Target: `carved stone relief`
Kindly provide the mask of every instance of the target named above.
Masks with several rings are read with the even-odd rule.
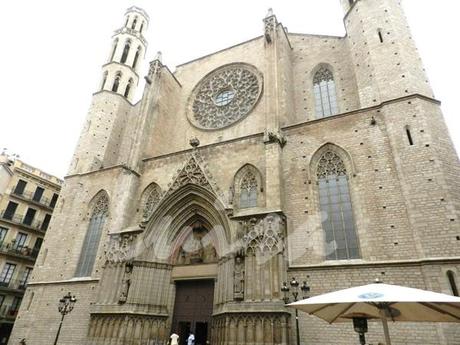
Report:
[[[109,243],[108,249],[105,254],[106,254],[106,259],[108,263],[120,263],[129,261],[133,259],[134,255],[134,242],[137,235],[133,234],[116,234],[111,236]]]
[[[277,214],[270,214],[261,219],[253,218],[250,219],[241,223],[243,234],[242,242],[243,248],[247,254],[270,253],[276,253],[284,251],[284,241],[285,223],[282,217]]]
[[[179,249],[179,253],[177,258],[176,263],[182,265],[197,264],[210,263],[217,262],[217,254],[215,249],[210,239],[208,230],[202,226],[198,223],[193,225],[193,229],[189,236],[185,240]]]
[[[235,258],[234,269],[234,299],[237,300],[244,300],[244,283],[245,279],[244,262],[244,257],[240,256],[236,256]]]

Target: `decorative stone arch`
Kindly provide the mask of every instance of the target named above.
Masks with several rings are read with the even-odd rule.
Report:
[[[154,182],[153,182],[147,186],[142,193],[139,203],[139,210],[141,215],[141,219],[145,220],[149,218],[152,214],[155,209],[158,205],[162,197],[163,193],[160,186]]]
[[[336,79],[336,73],[335,69],[332,64],[326,62],[322,62],[320,63],[319,63],[311,70],[310,75],[310,85],[313,85],[315,76],[321,69],[328,69],[332,74],[334,78],[335,81]]]
[[[110,201],[109,195],[106,190],[102,189],[101,189],[92,197],[88,204],[87,213],[88,218],[90,218],[95,214],[105,213],[108,217],[109,213],[109,209]]]
[[[234,177],[233,186],[233,204],[236,209],[241,209],[255,207],[261,207],[265,206],[264,182],[261,174],[259,170],[253,165],[248,163],[241,167],[237,172]],[[256,192],[256,206],[243,207],[241,204],[241,192],[245,189],[249,189],[253,186],[255,186]]]
[[[229,222],[224,207],[215,194],[200,186],[193,184],[187,184],[166,197],[156,208],[145,226],[145,230],[137,249],[137,259],[142,260],[173,264],[180,246],[191,232],[190,225],[197,221],[201,221],[209,231],[209,238],[212,242],[218,257],[221,257],[232,251],[230,244],[233,240]]]
[[[319,163],[322,157],[325,153],[329,151],[334,153],[338,155],[342,160],[345,166],[349,180],[355,177],[357,173],[353,160],[350,154],[346,150],[339,146],[333,143],[327,142],[318,148],[312,156],[309,163],[309,168],[311,181],[318,183],[317,175],[317,171]]]

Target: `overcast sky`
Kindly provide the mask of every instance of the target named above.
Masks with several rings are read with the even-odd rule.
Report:
[[[0,99],[1,103],[0,150],[5,147],[12,153],[20,154],[21,160],[60,177],[65,175],[91,101],[92,93],[96,91],[101,79],[101,65],[105,63],[111,46],[111,36],[114,30],[122,26],[124,11],[133,4],[144,8],[152,18],[146,35],[149,45],[142,75],[146,73],[148,63],[159,49],[163,52],[163,61],[173,71],[177,65],[252,38],[262,34],[262,19],[271,6],[278,18],[291,32],[338,35],[344,35],[343,14],[338,0],[234,0],[230,1],[212,0],[197,0],[193,1],[175,0],[162,1],[144,0],[131,1],[123,0],[64,1],[50,0],[4,0],[2,4],[2,18],[0,25],[2,34]],[[459,26],[460,0],[403,0],[404,8],[436,97],[443,102],[442,108],[458,152],[460,148],[460,122],[457,101],[460,97],[458,84],[460,73],[458,67],[460,61],[459,44],[460,30]],[[137,90],[137,100],[142,92],[143,84]]]

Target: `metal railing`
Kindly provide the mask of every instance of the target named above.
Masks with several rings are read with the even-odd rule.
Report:
[[[28,227],[37,230],[45,232],[46,231],[45,227],[42,222],[38,221],[33,221],[29,223],[30,222],[23,222],[26,220],[24,215],[16,214],[9,214],[4,211],[6,210],[2,210],[0,213],[0,217],[5,220],[12,222],[16,224]]]
[[[28,282],[27,280],[25,281],[21,279],[11,279],[11,280],[7,282],[3,281],[0,280],[0,288],[5,288],[17,290],[25,290],[27,286]]]
[[[38,257],[39,249],[35,248],[30,248],[27,246],[21,246],[17,245],[13,242],[9,243],[4,243],[0,242],[0,252],[7,254],[13,254],[11,255],[21,256],[29,259],[34,260]]]
[[[53,209],[55,205],[55,202],[54,205],[51,204],[52,200],[42,195],[40,198],[35,198],[35,192],[23,191],[21,194],[20,192],[13,189],[12,194],[17,196],[39,204],[47,207]]]

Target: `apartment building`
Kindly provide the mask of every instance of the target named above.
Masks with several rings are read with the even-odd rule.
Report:
[[[58,199],[59,192],[63,181],[56,177],[48,174],[19,160],[2,153],[0,157],[0,344],[6,344],[10,334],[35,262],[42,245],[44,236],[48,228],[54,208]]]

